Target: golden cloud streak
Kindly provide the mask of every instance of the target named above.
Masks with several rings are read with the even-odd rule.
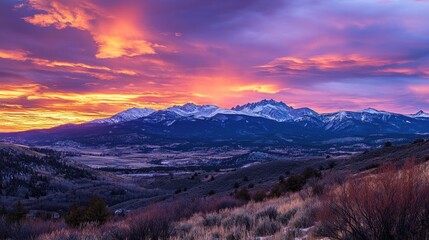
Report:
[[[281,67],[287,70],[296,71],[301,71],[314,69],[318,69],[323,71],[336,70],[347,69],[361,67],[383,67],[392,64],[405,63],[405,61],[394,61],[390,60],[373,58],[359,55],[358,54],[346,55],[347,56],[339,55],[332,54],[330,55],[325,55],[313,56],[308,58],[286,57],[277,58],[273,60],[266,64],[258,66],[255,68],[263,69],[272,72],[276,72],[278,67]]]
[[[108,67],[104,66],[99,66],[91,65],[83,63],[78,63],[59,61],[53,61],[45,59],[29,57],[29,52],[24,51],[20,50],[10,50],[0,49],[0,58],[12,60],[17,61],[27,61],[31,62],[36,65],[44,67],[58,68],[71,69],[71,72],[84,73],[92,75],[101,79],[112,79],[116,77],[112,76],[93,72],[84,71],[87,70],[92,70],[101,71],[109,73],[119,74],[133,76],[137,75],[138,73],[134,71],[126,69],[112,69]]]

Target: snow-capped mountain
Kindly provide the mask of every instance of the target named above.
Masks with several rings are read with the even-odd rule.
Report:
[[[127,122],[142,118],[143,122],[156,124],[161,123],[167,126],[174,124],[180,119],[182,121],[189,121],[199,119],[209,119],[219,115],[240,115],[248,117],[257,117],[275,121],[281,123],[296,123],[305,126],[309,125],[320,127],[328,131],[365,131],[370,128],[375,129],[384,129],[390,131],[395,131],[400,128],[415,124],[418,119],[422,120],[429,119],[429,115],[421,110],[415,114],[407,115],[397,114],[370,108],[355,112],[351,111],[342,111],[324,114],[319,114],[309,108],[300,108],[296,109],[283,103],[271,99],[237,106],[230,109],[225,109],[212,105],[197,105],[193,103],[187,103],[181,106],[175,106],[157,111],[153,109],[145,108],[132,108],[114,115],[110,118],[95,120],[89,123],[98,124],[114,124]]]
[[[89,123],[98,124],[114,124],[118,123],[131,121],[140,118],[145,117],[155,112],[156,112],[156,110],[148,108],[131,108],[129,109],[114,115],[113,116],[109,118],[99,119],[89,122]]]
[[[370,108],[355,112],[349,111],[342,111],[331,113],[326,114],[322,114],[322,120],[325,124],[325,129],[335,131],[349,129],[359,129],[372,127],[373,128],[395,129],[405,125],[411,124],[412,118],[404,115],[377,110],[378,109]]]
[[[420,110],[420,111],[414,114],[407,115],[410,117],[415,118],[429,118],[429,113],[423,112],[425,111]]]
[[[273,120],[280,122],[293,121],[298,121],[307,120],[310,118],[316,118],[320,115],[309,108],[305,108],[295,109],[289,106],[282,102],[278,102],[272,99],[270,100],[263,100],[259,102],[254,103],[250,103],[232,108],[232,110],[248,115],[261,117]]]
[[[225,109],[210,105],[201,106],[190,103],[161,110],[133,108],[117,114],[109,118],[92,121],[91,124],[65,125],[45,130],[35,130],[19,133],[0,134],[0,139],[11,141],[20,141],[45,144],[47,142],[67,141],[71,140],[84,144],[119,144],[140,144],[156,142],[160,144],[170,144],[180,142],[199,144],[203,142],[209,143],[236,144],[258,144],[262,142],[269,145],[276,144],[319,144],[324,140],[352,137],[358,137],[376,139],[383,142],[387,138],[398,138],[411,139],[429,134],[429,119],[428,114],[421,111],[415,114],[409,115],[397,114],[370,108],[359,111],[343,111],[324,114],[320,114],[308,108],[302,108],[296,109],[283,103],[272,100],[264,100],[254,103],[250,103],[230,109]]]
[[[196,105],[192,103],[187,103],[181,106],[175,106],[165,109],[165,111],[168,111],[173,112],[183,117],[188,117],[192,116],[196,118],[208,117],[209,116],[214,112],[219,109],[219,107],[212,105]]]

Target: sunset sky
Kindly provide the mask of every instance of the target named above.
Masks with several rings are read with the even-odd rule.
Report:
[[[227,107],[267,98],[282,101],[294,107],[309,107],[321,113],[342,110],[359,110],[370,107],[401,113],[414,113],[421,109],[429,112],[429,1],[419,0],[184,0],[0,0],[0,131],[15,131],[36,128],[45,128],[66,123],[77,123],[108,116],[131,107],[149,107],[157,109],[189,102]]]

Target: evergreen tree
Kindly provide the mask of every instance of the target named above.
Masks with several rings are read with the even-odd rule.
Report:
[[[90,201],[88,205],[85,210],[85,217],[88,222],[95,222],[99,224],[104,224],[107,220],[110,214],[105,202],[100,198],[98,197],[93,197]]]
[[[26,217],[27,211],[24,207],[20,200],[18,201],[11,213],[9,215],[9,219],[11,222],[18,223],[24,219]]]

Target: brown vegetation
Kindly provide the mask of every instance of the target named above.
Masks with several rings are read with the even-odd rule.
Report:
[[[416,165],[411,162],[407,162],[401,170],[397,171],[394,165],[390,164],[384,167],[381,172],[361,178],[352,178],[344,184],[332,190],[322,198],[322,208],[320,209],[319,216],[321,223],[318,231],[320,235],[336,239],[429,239],[429,184],[427,168],[425,165]]]

